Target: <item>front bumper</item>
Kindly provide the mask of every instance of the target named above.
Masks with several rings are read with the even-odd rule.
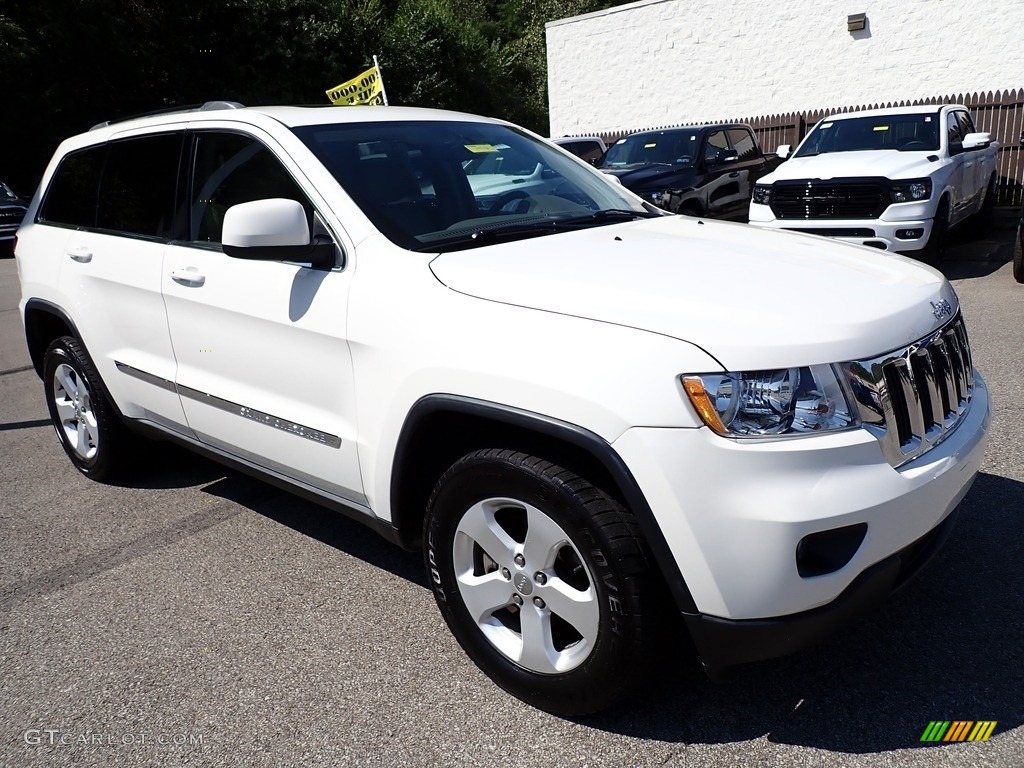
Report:
[[[719,670],[733,666],[783,656],[813,645],[867,616],[926,565],[947,539],[955,523],[958,510],[954,510],[934,529],[909,546],[864,570],[837,598],[827,605],[797,614],[769,619],[731,620],[700,614],[684,614],[685,621],[706,669],[713,678]]]
[[[932,231],[933,219],[926,216],[917,216],[899,220],[877,219],[777,219],[768,205],[750,204],[749,223],[754,226],[819,235],[843,241],[877,248],[883,250],[909,254],[919,251],[926,246]],[[892,205],[886,214],[895,208],[900,216],[910,213],[924,213],[919,204]],[[916,236],[906,237],[907,231],[913,231]],[[904,211],[898,209],[912,207],[916,210]]]
[[[896,469],[885,460],[877,439],[861,429],[827,435],[773,440],[729,440],[706,429],[630,429],[614,445],[633,473],[652,509],[697,609],[684,615],[706,665],[718,667],[780,655],[814,643],[875,607],[924,563],[923,552],[938,547],[952,524],[952,513],[968,491],[980,467],[990,421],[988,391],[977,373],[970,409],[954,431],[927,453]],[[796,550],[804,538],[859,525],[867,531],[844,565],[817,575],[802,575]]]

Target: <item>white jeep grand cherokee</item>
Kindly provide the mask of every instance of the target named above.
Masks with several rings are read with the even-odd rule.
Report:
[[[556,713],[587,713],[609,705],[640,679],[674,604],[709,671],[794,651],[864,614],[913,574],[944,539],[980,465],[989,419],[989,394],[975,369],[955,292],[939,273],[901,257],[815,238],[669,215],[643,202],[577,159],[510,124],[469,115],[389,107],[236,109],[214,106],[101,126],[60,145],[18,234],[17,256],[27,341],[60,442],[78,470],[101,481],[124,467],[137,432],[177,441],[364,521],[401,546],[423,549],[427,578],[446,622],[470,657],[500,685],[529,703]],[[466,177],[476,158],[508,149],[536,161],[547,184],[482,197]]]
[[[788,144],[778,148],[778,155],[790,158],[755,186],[749,210],[749,222],[754,225],[823,235],[909,255],[931,264],[940,262],[948,231],[974,215],[983,221],[992,213],[996,197],[998,145],[989,133],[978,132],[966,107],[923,105],[838,114],[820,120],[790,157]]]

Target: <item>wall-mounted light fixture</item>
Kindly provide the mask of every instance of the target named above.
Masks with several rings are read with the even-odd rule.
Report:
[[[859,14],[853,14],[848,16],[847,21],[847,27],[849,32],[860,31],[865,29],[866,27],[867,18],[865,13],[861,13]]]

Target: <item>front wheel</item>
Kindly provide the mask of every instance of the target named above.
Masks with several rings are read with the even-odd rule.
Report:
[[[425,532],[427,572],[440,610],[462,648],[495,683],[527,703],[558,715],[587,715],[609,706],[644,678],[659,612],[646,548],[632,515],[613,499],[578,476],[547,461],[511,450],[475,451],[456,462],[437,483],[429,501]]]
[[[994,174],[990,179],[984,192],[984,198],[978,211],[975,215],[973,225],[976,234],[980,236],[987,234],[991,226],[994,213],[997,191],[996,178]]]
[[[933,222],[931,234],[925,246],[919,253],[919,259],[923,262],[932,266],[939,266],[944,258],[948,233],[948,202],[943,198],[938,207]]]

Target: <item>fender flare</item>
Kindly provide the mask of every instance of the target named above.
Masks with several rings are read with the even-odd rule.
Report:
[[[606,440],[586,428],[545,415],[501,404],[463,396],[439,393],[421,397],[410,409],[400,432],[391,468],[391,497],[393,509],[399,509],[403,497],[402,478],[406,467],[417,461],[411,445],[418,429],[427,418],[443,413],[447,413],[487,420],[561,442],[581,451],[600,464],[611,479],[637,521],[646,540],[657,567],[679,610],[685,614],[698,614],[695,602],[651,508],[637,482],[623,460]]]

